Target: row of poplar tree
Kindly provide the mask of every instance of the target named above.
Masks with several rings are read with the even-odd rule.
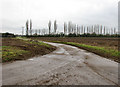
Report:
[[[104,26],[100,25],[86,26],[82,26],[84,25],[80,26],[76,24],[71,23],[73,22],[68,22],[68,25],[65,21],[64,23],[64,28],[63,26],[64,29],[63,35],[64,33],[64,35],[73,34],[77,34],[75,35],[82,34],[91,34],[95,33],[96,34],[100,34],[104,35],[109,34],[114,35],[112,34],[117,34],[116,29],[117,28],[111,28],[109,29]],[[57,22],[55,19],[54,24],[54,32],[55,33],[51,32],[52,28],[51,29],[52,23],[50,20],[48,24],[48,28],[46,31],[45,29],[41,31],[45,34],[49,34],[49,35],[53,34],[57,34]],[[26,36],[31,35],[33,35],[32,24],[32,20],[30,20],[30,24],[28,20],[27,19],[26,24]],[[40,30],[38,30],[38,31],[40,35]],[[36,33],[37,35],[37,31],[36,29]],[[49,33],[44,33],[47,32]]]

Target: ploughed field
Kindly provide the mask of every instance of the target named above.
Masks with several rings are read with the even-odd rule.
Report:
[[[118,40],[120,39],[116,38],[106,38],[100,37],[102,38],[98,37],[64,37],[66,38],[62,37],[41,37],[37,38],[37,39],[45,41],[57,41],[68,42],[72,42],[85,44],[94,46],[98,46],[107,47],[118,50]]]
[[[26,39],[12,38],[2,38],[2,61],[5,62],[17,60],[24,60],[35,56],[44,55],[49,53],[55,50],[56,48],[56,47],[46,44],[45,43],[33,40]]]
[[[120,52],[118,48],[119,46],[118,47],[119,43],[119,39],[117,38],[113,38],[97,37],[38,37],[36,38],[37,37],[31,39],[36,39],[46,41],[61,43],[66,44],[73,45],[86,50],[97,54],[104,57],[111,59],[115,61],[120,62],[119,60],[120,56]],[[68,43],[71,42],[73,43]]]

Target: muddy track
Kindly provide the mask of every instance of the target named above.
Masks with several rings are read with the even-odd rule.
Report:
[[[79,49],[76,47],[60,44],[52,43],[48,43],[57,47],[57,50],[49,54],[42,56],[36,57],[23,61],[18,61],[11,63],[7,64],[3,64],[2,69],[3,76],[2,81],[3,79],[2,84],[5,85],[118,85],[118,63],[99,56],[81,49]]]

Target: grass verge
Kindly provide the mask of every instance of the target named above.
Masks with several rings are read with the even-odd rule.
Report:
[[[84,49],[88,51],[92,52],[101,56],[115,61],[120,63],[120,58],[119,60],[120,56],[120,51],[111,49],[108,48],[108,49],[104,47],[94,46],[83,44],[71,42],[64,42],[58,41],[54,41],[52,42],[59,43],[75,46],[78,47],[82,49]]]
[[[41,41],[28,39],[29,38],[24,37],[20,38],[22,37],[16,37],[16,39],[21,39],[31,44],[35,44],[44,46],[48,47],[52,46]]]
[[[31,41],[27,43],[33,44],[42,45],[43,46],[50,47],[50,45],[42,42],[40,41]]]
[[[14,60],[19,60],[19,57],[17,57],[25,54],[30,52],[28,51],[22,50],[18,48],[9,46],[2,46],[2,62],[6,62]]]

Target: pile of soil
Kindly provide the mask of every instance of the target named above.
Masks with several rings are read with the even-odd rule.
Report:
[[[17,58],[15,59],[19,60],[23,60],[27,59],[31,57],[43,55],[47,54],[55,50],[57,48],[55,47],[50,45],[50,47],[49,47],[42,45],[35,44],[31,44],[26,41],[20,39],[10,38],[2,38],[2,46],[9,46],[19,48],[19,49],[29,51],[29,53],[17,56]]]

